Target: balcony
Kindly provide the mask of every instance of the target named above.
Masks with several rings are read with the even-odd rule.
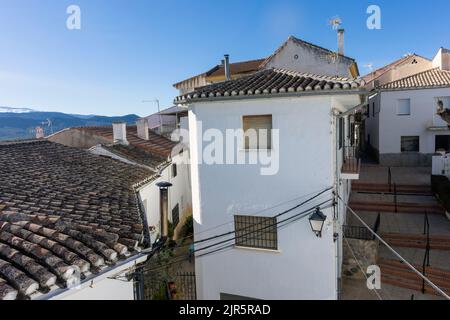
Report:
[[[343,147],[343,163],[341,171],[341,178],[348,180],[359,180],[361,165],[361,161],[358,148],[354,146],[349,147]]]

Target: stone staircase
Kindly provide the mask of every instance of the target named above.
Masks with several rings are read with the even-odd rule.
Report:
[[[391,259],[380,258],[378,260],[378,264],[381,270],[381,276],[382,284],[387,284],[416,291],[422,291],[423,280],[413,271],[407,266],[403,262]],[[439,269],[431,267],[426,267],[426,276],[436,285],[449,295],[450,293],[450,270]],[[440,295],[432,287],[427,284],[425,286],[425,293]],[[414,267],[419,271],[422,272],[422,266],[415,265]]]
[[[390,233],[384,233],[380,236],[390,245],[396,247],[417,248],[422,249],[426,248],[427,239],[426,235],[418,234],[391,233]],[[450,251],[450,236],[440,235],[430,235],[430,249],[435,250],[441,250]]]
[[[397,206],[392,202],[374,201],[370,202],[362,201],[350,201],[350,207],[354,210],[394,213],[397,209],[397,213],[414,213],[423,214],[426,212],[430,214],[437,214],[444,215],[445,211],[443,207],[437,203],[417,203],[397,202]]]
[[[352,186],[352,190],[356,191],[373,192],[377,192],[384,193],[393,192],[393,186],[390,188],[388,184],[380,184],[372,183],[357,181],[353,181]],[[398,193],[409,193],[414,194],[431,195],[432,193],[431,187],[427,185],[404,185],[400,184],[395,186]]]

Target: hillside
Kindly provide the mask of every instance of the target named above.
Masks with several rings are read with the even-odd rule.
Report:
[[[0,112],[0,140],[11,140],[33,138],[35,135],[35,129],[38,125],[43,127],[46,135],[56,132],[65,128],[76,126],[101,126],[110,125],[116,121],[124,121],[132,125],[139,117],[133,114],[116,117],[99,116],[93,115],[88,116],[82,115],[73,115],[55,112],[39,112],[31,111],[22,113],[14,112]]]

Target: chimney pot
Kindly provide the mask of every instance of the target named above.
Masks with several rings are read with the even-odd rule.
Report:
[[[342,55],[344,55],[344,36],[345,30],[343,29],[339,29],[338,32],[338,53]]]
[[[230,55],[226,54],[224,56],[224,64],[225,74],[226,80],[231,80],[231,74],[230,67],[229,56]]]
[[[136,120],[137,132],[138,137],[144,140],[149,140],[149,127],[147,119],[144,118]]]
[[[113,135],[114,143],[125,144],[123,145],[128,145],[127,136],[127,132],[126,123],[124,122],[114,122],[113,125]]]

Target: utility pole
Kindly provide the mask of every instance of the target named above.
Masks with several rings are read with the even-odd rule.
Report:
[[[157,105],[158,112],[159,118],[159,132],[160,136],[162,133],[162,115],[160,113],[160,104],[159,99],[156,99],[156,98],[152,100],[143,100],[142,103],[156,103]]]

